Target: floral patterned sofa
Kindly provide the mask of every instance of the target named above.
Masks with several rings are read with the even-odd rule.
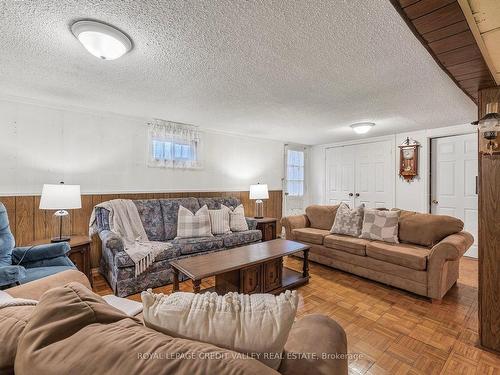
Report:
[[[100,272],[107,280],[116,295],[122,297],[167,284],[171,283],[173,278],[173,272],[170,264],[170,260],[193,256],[204,253],[219,251],[261,241],[262,236],[261,231],[256,230],[257,222],[253,219],[247,218],[249,230],[210,237],[179,239],[175,239],[177,231],[177,217],[180,204],[194,213],[206,203],[209,209],[219,209],[221,204],[234,208],[241,203],[239,199],[231,197],[211,198],[191,198],[134,200],[149,240],[170,242],[173,246],[156,257],[154,264],[149,267],[147,271],[135,278],[134,263],[124,250],[122,239],[109,230],[109,212],[101,207],[96,210],[97,225],[102,245],[102,254],[100,264]]]

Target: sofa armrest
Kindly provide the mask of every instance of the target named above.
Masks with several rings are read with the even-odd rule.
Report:
[[[109,230],[103,230],[99,232],[99,236],[102,242],[102,246],[107,248],[108,249],[114,254],[118,253],[119,252],[124,251],[125,247],[124,248],[124,243],[121,237],[113,232]]]
[[[245,218],[248,226],[249,231],[250,230],[256,230],[257,228],[257,220],[255,218],[247,217]]]
[[[447,275],[448,269],[445,263],[449,262],[458,261],[472,245],[474,241],[473,235],[465,231],[460,232],[450,235],[445,238],[437,244],[433,246],[428,257],[427,271],[428,275],[427,279],[428,285],[428,297],[436,299],[441,299],[455,281],[458,275]]]
[[[298,375],[303,374],[348,375],[347,342],[346,335],[344,329],[336,322],[327,316],[316,314],[304,316],[301,320],[294,323],[285,346],[284,356],[279,371],[282,375]],[[306,356],[300,356],[301,353]]]
[[[464,254],[472,245],[474,241],[473,236],[469,233],[465,231],[461,231],[461,232],[450,235],[445,238],[437,244],[433,246],[429,255],[429,261],[431,262],[435,260],[438,261],[451,261],[460,259]]]
[[[20,247],[14,248],[12,254],[12,259],[13,263],[22,265],[34,262],[65,256],[71,249],[71,248],[68,242],[61,242],[57,243],[52,243],[32,246]]]
[[[88,279],[82,272],[75,270],[68,270],[36,280],[5,290],[10,296],[17,298],[24,298],[38,300],[40,299],[41,295],[50,289],[63,286],[71,282],[77,282],[82,284],[90,290],[92,290]]]
[[[15,284],[20,279],[26,277],[26,272],[24,267],[15,265],[7,266],[0,267],[0,287],[9,286],[7,285]]]
[[[305,228],[310,226],[310,222],[307,215],[303,214],[299,215],[284,217],[281,219],[281,223],[285,229],[285,239],[294,240],[292,232],[293,229]]]

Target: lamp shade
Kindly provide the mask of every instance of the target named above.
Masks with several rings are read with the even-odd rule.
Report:
[[[250,199],[256,199],[254,200],[263,199],[268,199],[269,197],[267,184],[258,184],[254,185],[250,185]]]
[[[43,186],[39,209],[46,209],[61,210],[66,209],[77,209],[81,208],[81,202],[80,185],[51,184],[44,184]]]

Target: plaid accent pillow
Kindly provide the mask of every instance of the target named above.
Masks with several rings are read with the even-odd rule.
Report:
[[[221,208],[226,208],[229,210],[230,218],[230,230],[233,232],[238,232],[245,231],[249,230],[247,221],[245,217],[244,208],[242,204],[239,205],[233,210],[230,208],[221,204]]]
[[[398,236],[398,224],[401,211],[382,211],[374,209],[365,210],[361,238],[376,240],[392,243],[399,243]]]
[[[209,210],[210,219],[211,225],[211,231],[213,235],[222,234],[226,234],[231,232],[230,227],[230,210],[225,206],[221,204],[221,209],[215,210]]]
[[[177,232],[177,238],[209,237],[212,237],[211,228],[210,217],[208,207],[205,205],[202,207],[194,214],[186,208],[180,205],[178,213]]]
[[[360,237],[363,221],[363,216],[364,204],[362,204],[358,207],[352,210],[351,210],[347,204],[342,202],[338,208],[335,218],[334,223],[330,231],[330,233],[347,235],[356,237]]]

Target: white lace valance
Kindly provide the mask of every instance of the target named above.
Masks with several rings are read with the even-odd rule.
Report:
[[[201,141],[201,133],[195,126],[155,119],[149,124],[148,149],[149,153],[148,158],[148,166],[153,167],[176,168],[202,168],[200,157]]]

